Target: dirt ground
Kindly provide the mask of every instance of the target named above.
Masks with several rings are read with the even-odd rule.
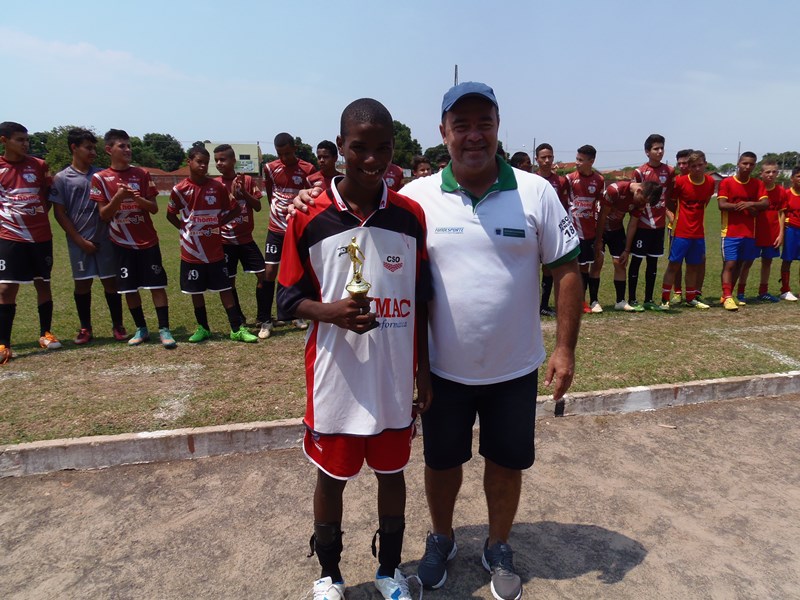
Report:
[[[800,476],[798,472],[800,395],[790,397],[738,400],[654,412],[607,417],[546,418],[538,422],[536,466],[524,478],[523,497],[511,540],[527,598],[800,598]],[[307,559],[314,472],[298,449],[161,464],[0,480],[0,597],[7,599],[72,598],[236,598],[297,599],[307,597],[318,571],[315,558]],[[478,457],[468,465],[455,519],[459,554],[451,564],[446,587],[425,593],[425,599],[491,598],[487,575],[479,565],[480,549],[487,531],[485,506],[481,489],[482,462]],[[376,526],[374,477],[365,472],[346,489],[343,570],[350,600],[379,598],[371,583],[376,565],[368,547]],[[418,439],[407,475],[408,499],[404,571],[414,572],[423,550],[428,520],[422,485],[421,445]]]

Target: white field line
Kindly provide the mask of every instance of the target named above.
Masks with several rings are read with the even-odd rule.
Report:
[[[751,333],[765,333],[800,329],[800,325],[766,325],[764,326],[758,326],[724,329],[718,329],[714,328],[705,330],[706,333],[734,340],[746,348],[758,352],[767,356],[784,365],[795,368],[800,368],[800,361],[792,357],[770,348],[752,342],[747,339],[742,338],[743,335]]]

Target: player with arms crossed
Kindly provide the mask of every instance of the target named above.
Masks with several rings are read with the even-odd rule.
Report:
[[[111,156],[111,167],[93,174],[90,198],[99,204],[99,216],[109,224],[109,236],[113,244],[117,277],[116,282],[118,293],[125,295],[127,304],[137,328],[135,334],[127,341],[130,346],[140,345],[150,338],[143,310],[140,289],[150,289],[157,316],[160,340],[165,349],[174,349],[176,344],[169,327],[168,297],[166,292],[167,276],[163,267],[158,236],[150,216],[158,211],[157,197],[158,191],[147,170],[131,166],[132,153],[129,135],[123,130],[111,129],[104,135],[105,151]]]
[[[108,225],[100,218],[98,204],[90,199],[91,181],[93,175],[101,169],[91,166],[97,155],[96,147],[97,139],[91,131],[79,128],[68,130],[67,141],[72,158],[72,164],[55,175],[50,194],[56,220],[65,232],[74,283],[74,296],[80,327],[74,342],[78,346],[90,342],[93,337],[91,313],[91,291],[94,278],[99,278],[103,286],[112,324],[112,334],[117,341],[125,341],[128,336],[123,324],[121,296],[117,292],[114,252],[108,233]]]
[[[0,161],[0,364],[5,364],[12,357],[11,336],[16,309],[16,299],[21,283],[33,283],[36,290],[40,328],[39,346],[46,349],[58,349],[62,345],[51,332],[53,307],[50,279],[53,260],[52,245],[52,233],[48,216],[49,207],[48,194],[51,178],[47,164],[42,160],[28,155],[29,138],[27,129],[18,122],[0,122],[0,142],[6,147]]]
[[[304,452],[318,470],[314,501],[314,534],[310,544],[321,565],[321,575],[314,585],[314,600],[343,600],[345,585],[339,566],[342,549],[343,492],[347,481],[357,475],[365,461],[377,476],[379,529],[376,533],[379,549],[375,585],[385,599],[411,600],[407,580],[399,569],[404,532],[406,491],[403,471],[409,459],[415,415],[412,407],[416,361],[420,412],[430,403],[426,306],[430,293],[430,276],[425,245],[425,217],[418,204],[389,190],[382,177],[393,155],[392,116],[378,101],[366,98],[354,101],[344,109],[337,145],[347,165],[345,177],[338,177],[307,214],[298,213],[288,224],[277,300],[281,310],[312,321],[306,341],[307,398]],[[345,289],[351,276],[361,269],[374,297],[352,298]]]

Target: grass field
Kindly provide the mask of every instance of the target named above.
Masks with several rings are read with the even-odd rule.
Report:
[[[153,218],[159,231],[165,266],[169,275],[170,319],[179,348],[166,352],[155,342],[133,349],[110,338],[111,326],[99,283],[94,284],[94,343],[80,348],[70,342],[78,326],[72,294],[72,283],[63,233],[54,222],[54,332],[64,343],[63,350],[46,352],[39,349],[35,293],[32,286],[21,286],[12,342],[18,358],[0,369],[3,402],[0,406],[0,444],[46,439],[296,417],[304,412],[303,334],[290,328],[277,329],[273,337],[254,346],[227,341],[228,323],[220,302],[214,296],[207,296],[210,323],[217,336],[211,341],[197,346],[184,343],[195,327],[190,299],[178,290],[179,253],[177,231],[166,222],[164,211],[165,198],[160,198],[162,210]],[[667,314],[624,314],[608,310],[600,315],[587,315],[583,320],[577,355],[577,370],[573,392],[800,369],[799,306],[783,302],[776,305],[751,304],[732,314],[715,305],[709,312],[680,307]],[[707,217],[708,268],[704,292],[707,299],[719,298],[719,213],[712,202]],[[255,314],[254,275],[239,275],[238,286],[243,307],[251,322]],[[611,265],[607,263],[602,274],[601,303],[610,309],[614,299]],[[144,294],[144,309],[152,331],[157,327],[151,299]],[[547,318],[543,324],[546,346],[553,347],[554,321]],[[756,294],[759,264],[751,272],[748,297]],[[256,232],[266,232],[266,216],[262,213],[256,221]],[[771,291],[777,293],[778,263],[774,264]],[[666,261],[663,257],[658,271],[657,294]],[[643,298],[643,264],[639,286],[639,300]],[[124,318],[129,330],[134,329],[126,308]]]

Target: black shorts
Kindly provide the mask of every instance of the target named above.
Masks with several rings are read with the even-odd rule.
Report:
[[[223,247],[228,274],[232,278],[236,277],[238,264],[241,263],[244,273],[261,273],[265,271],[265,261],[256,243],[252,241],[246,244],[223,244]]]
[[[221,260],[213,263],[188,263],[181,259],[180,268],[180,288],[183,293],[190,294],[200,294],[208,292],[219,292],[231,289],[231,284],[225,260]]]
[[[279,264],[281,257],[285,234],[268,230],[265,247],[264,256],[264,262],[267,264]]]
[[[603,235],[604,249],[607,245],[612,258],[618,258],[625,251],[626,239],[626,232],[624,228],[620,228],[612,231],[605,231]]]
[[[159,244],[142,250],[124,247],[114,244],[113,247],[117,269],[116,278],[118,293],[124,294],[136,292],[140,289],[162,289],[167,287],[167,275],[163,267]]]
[[[664,247],[665,227],[655,229],[645,229],[641,228],[637,229],[634,239],[631,254],[638,257],[661,257],[664,253]]]
[[[45,242],[24,242],[0,239],[0,283],[30,283],[35,279],[50,281],[53,262],[52,239]]]
[[[590,239],[580,239],[580,253],[578,257],[578,265],[584,265],[593,263],[595,259],[595,255],[594,248],[595,238]]]
[[[472,458],[472,431],[477,414],[480,421],[479,454],[499,465],[510,469],[523,470],[532,466],[535,458],[534,437],[538,374],[535,372],[506,382],[484,385],[467,385],[454,382],[432,374],[433,401],[429,410],[422,414],[424,455],[426,465],[435,470],[446,470],[463,464]]]

